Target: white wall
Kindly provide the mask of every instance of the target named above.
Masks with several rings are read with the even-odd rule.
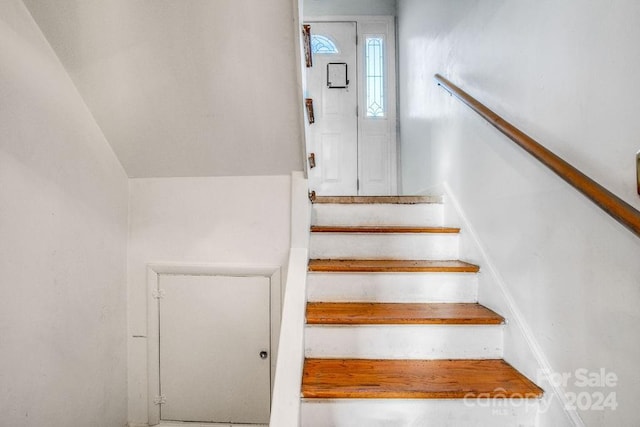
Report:
[[[329,16],[340,15],[380,15],[395,16],[397,0],[351,0],[347,1],[341,0],[303,0],[304,12],[305,17]]]
[[[294,50],[298,45],[292,0],[108,0],[58,0],[54,2],[24,0],[82,94],[130,177],[253,175],[283,175],[302,168],[302,112]]]
[[[640,349],[636,325],[640,318],[640,240],[551,173],[440,88],[432,80],[433,73],[440,72],[634,206],[640,208],[634,180],[634,154],[639,148],[640,121],[635,117],[640,109],[640,53],[635,44],[640,38],[640,4],[633,1],[602,2],[598,1],[490,1],[400,0],[399,5],[400,69],[403,182],[405,193],[418,192],[440,182],[447,182],[469,220],[522,320],[554,371],[573,373],[579,368],[614,371],[620,379],[616,388],[577,388],[573,378],[566,389],[572,392],[615,392],[619,405],[616,411],[579,411],[587,425],[637,425],[640,421],[635,402],[640,393],[637,371]],[[506,358],[535,377],[535,364],[528,349],[516,344],[519,337],[507,334]],[[505,295],[487,273],[481,284],[481,301],[505,312]],[[546,421],[551,425],[560,425],[561,420]]]
[[[130,180],[130,209],[129,252],[128,260],[130,371],[129,379],[130,421],[141,424],[147,421],[146,337],[147,333],[146,310],[146,265],[153,262],[220,264],[236,264],[252,266],[269,265],[286,266],[290,244],[290,208],[291,176],[225,177],[137,179]]]
[[[0,1],[0,269],[2,276],[0,283],[0,424],[13,427],[28,426],[70,427],[75,426],[117,427],[126,424],[126,294],[127,178],[122,168],[65,71],[21,1]]]

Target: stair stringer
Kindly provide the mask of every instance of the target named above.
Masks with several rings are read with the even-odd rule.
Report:
[[[442,186],[444,197],[444,219],[446,224],[456,224],[461,227],[459,249],[463,260],[483,266],[478,275],[478,302],[483,305],[505,316],[503,351],[505,360],[545,390],[545,394],[540,400],[538,418],[538,427],[554,427],[575,426],[584,427],[584,423],[575,409],[565,409],[572,407],[566,399],[565,390],[556,383],[549,381],[549,374],[554,372],[542,349],[508,289],[505,281],[480,240],[476,231],[449,185],[445,182]]]

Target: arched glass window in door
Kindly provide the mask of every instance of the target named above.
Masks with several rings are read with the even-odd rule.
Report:
[[[327,37],[322,35],[311,35],[311,49],[313,54],[335,54],[340,53],[336,46],[334,42]]]

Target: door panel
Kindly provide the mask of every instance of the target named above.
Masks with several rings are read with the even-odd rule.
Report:
[[[313,58],[313,66],[307,69],[308,96],[314,100],[315,122],[309,129],[312,151],[316,153],[317,167],[309,171],[311,186],[319,195],[357,195],[357,110],[356,55],[356,24],[352,22],[311,23],[312,34],[321,34],[336,45],[337,52],[333,53],[315,54]],[[328,75],[328,63],[346,63],[348,84],[346,88],[330,88],[327,83],[331,79]]]
[[[362,158],[363,181],[365,181],[371,185],[375,185],[380,183],[385,184],[388,173],[387,167],[388,161],[388,154],[386,150],[387,147],[385,135],[375,135],[367,138],[367,148],[364,152]]]
[[[341,177],[341,172],[344,168],[340,168],[340,160],[338,156],[342,153],[340,151],[342,140],[341,135],[336,133],[330,134],[326,133],[326,134],[321,135],[322,140],[320,148],[320,157],[323,167],[321,168],[322,176],[322,181],[328,185],[333,184],[338,185],[343,181]]]
[[[159,286],[164,292],[160,302],[160,393],[166,400],[162,405],[160,418],[164,420],[201,422],[256,423],[268,423],[270,407],[270,280],[264,277],[195,276],[183,275],[160,275]],[[260,351],[267,351],[267,358],[260,358]]]

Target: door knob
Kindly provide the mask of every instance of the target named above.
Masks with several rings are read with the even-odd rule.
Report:
[[[266,351],[261,351],[259,354],[260,358],[263,359],[267,359],[268,355],[268,352]]]

